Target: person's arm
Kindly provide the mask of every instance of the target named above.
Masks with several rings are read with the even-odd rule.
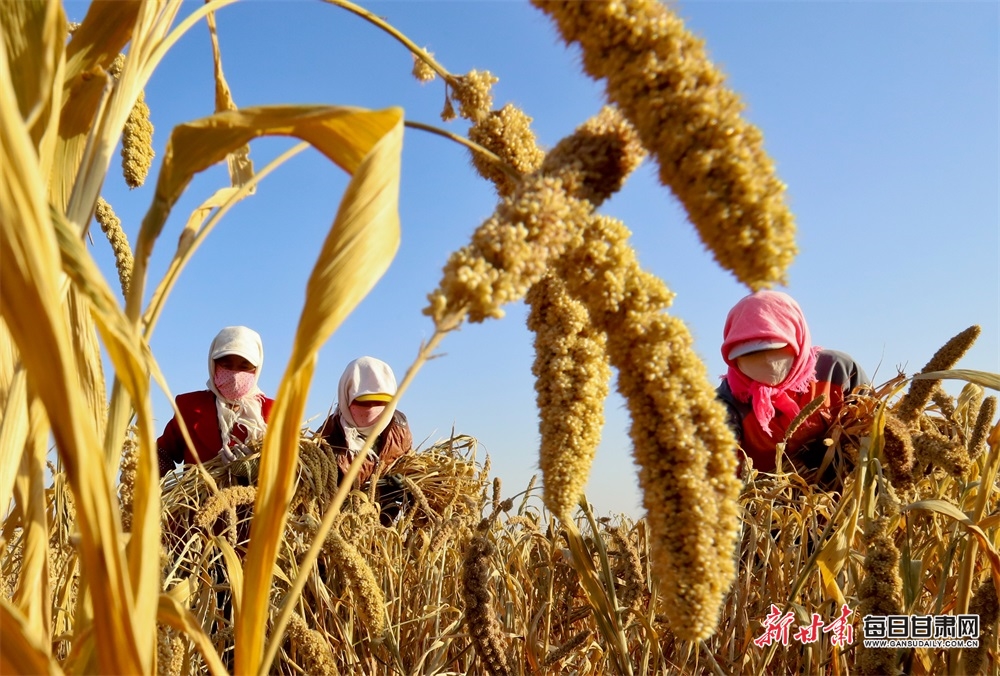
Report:
[[[739,406],[732,394],[727,381],[725,381],[716,389],[716,397],[726,408],[728,425],[736,437],[738,445],[742,443],[743,429],[742,423],[744,415],[741,411]]]
[[[816,370],[817,379],[822,382],[828,382],[832,385],[840,387],[845,396],[859,386],[871,384],[869,378],[863,369],[851,356],[846,353],[835,350],[824,350],[817,359]]]
[[[162,478],[166,473],[175,469],[176,464],[183,461],[184,443],[176,418],[172,418],[167,424],[162,435],[156,441],[160,477]]]

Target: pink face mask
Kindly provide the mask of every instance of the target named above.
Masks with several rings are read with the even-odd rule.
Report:
[[[220,367],[215,368],[214,382],[220,393],[227,399],[231,401],[235,401],[243,398],[253,390],[256,380],[256,374],[253,372],[228,370]]]

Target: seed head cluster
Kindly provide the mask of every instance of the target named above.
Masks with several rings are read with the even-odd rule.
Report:
[[[216,533],[216,523],[219,518],[225,516],[225,534],[231,544],[235,545],[237,536],[237,507],[253,504],[256,498],[256,486],[234,486],[221,490],[206,501],[193,520],[193,525],[208,533]]]
[[[735,554],[740,518],[738,500],[741,484],[736,475],[736,442],[687,329],[681,321],[664,313],[673,296],[659,279],[642,271],[627,240],[629,232],[619,221],[596,215],[585,231],[578,233],[557,265],[570,293],[588,308],[594,327],[606,332],[609,360],[618,372],[618,388],[628,404],[632,422],[630,430],[651,540],[654,569],[662,583],[667,614],[680,639],[701,640],[714,633],[724,597],[736,575]]]
[[[459,104],[459,116],[476,124],[489,113],[493,102],[490,88],[499,80],[488,71],[471,70],[468,74],[453,79],[453,94],[455,99]]]
[[[899,490],[906,490],[913,486],[914,480],[914,464],[915,460],[913,444],[910,431],[907,425],[893,414],[889,413],[886,417],[883,436],[884,440],[883,455],[888,477],[894,486]]]
[[[138,444],[133,436],[128,435],[125,440],[120,465],[120,477],[118,490],[123,532],[131,532],[134,500],[134,487],[136,479],[138,464]]]
[[[969,613],[978,615],[980,619],[980,638],[978,647],[969,650],[966,656],[965,673],[972,674],[988,673],[985,668],[989,650],[995,643],[996,639],[997,621],[1000,616],[1000,609],[995,584],[993,578],[989,577],[981,583],[969,604]]]
[[[492,216],[477,229],[469,245],[452,254],[445,266],[440,286],[428,296],[431,305],[423,311],[439,323],[447,316],[466,313],[470,322],[480,322],[489,317],[503,317],[502,305],[523,298],[530,287],[546,273],[550,262],[560,254],[572,233],[583,228],[594,208],[609,195],[608,186],[620,186],[627,172],[639,165],[642,152],[627,124],[608,109],[582,125],[568,138],[560,142],[546,158],[541,169],[523,179],[512,195],[501,200]]]
[[[324,550],[335,563],[337,571],[344,576],[346,582],[345,586],[356,600],[356,611],[373,637],[381,637],[386,628],[384,613],[385,600],[382,589],[370,567],[355,547],[332,529],[324,542]]]
[[[571,135],[561,140],[544,159],[541,169],[543,173],[555,174],[563,177],[566,190],[574,197],[587,200],[596,207],[622,188],[626,179],[642,162],[646,153],[635,130],[615,107],[605,106],[599,113],[585,122]]]
[[[115,214],[110,204],[99,196],[95,211],[95,217],[103,232],[110,243],[115,256],[116,266],[123,296],[127,296],[130,285],[132,271],[134,262],[132,252],[127,237],[122,228],[120,219]]]
[[[935,353],[919,373],[926,373],[950,369],[954,367],[974,343],[981,333],[981,328],[977,325],[973,325],[953,337],[940,348]],[[908,391],[897,404],[895,414],[904,422],[913,423],[924,410],[933,394],[940,384],[938,380],[921,380],[912,380]]]
[[[435,71],[426,61],[413,53],[413,65],[412,74],[420,83],[425,83],[433,81],[437,75]],[[424,50],[428,56],[433,56],[434,53]]]
[[[764,150],[761,131],[741,118],[743,104],[735,93],[724,86],[724,75],[709,60],[702,41],[689,32],[678,17],[657,0],[594,0],[580,3],[572,0],[531,0],[554,20],[565,42],[580,44],[584,69],[592,78],[605,80],[607,96],[635,126],[644,145],[659,163],[661,183],[671,188],[686,209],[701,238],[720,264],[734,273],[739,280],[755,290],[783,280],[797,250],[794,242],[795,222],[784,198],[786,187],[777,177],[771,160]]]
[[[606,336],[593,328],[586,308],[568,294],[563,281],[547,275],[530,289],[526,299],[531,308],[527,323],[535,335],[535,359],[532,370],[536,378],[535,385],[540,422],[540,465],[544,478],[544,500],[547,507],[562,521],[569,520],[587,482],[604,423],[604,402],[608,394],[611,373],[605,350]]]
[[[161,625],[157,625],[157,676],[179,676],[183,673],[184,655],[183,644],[180,632],[172,627]]]
[[[957,478],[963,477],[968,471],[971,466],[971,460],[965,444],[958,439],[947,436],[934,429],[929,429],[913,434],[913,447],[917,466],[938,468]]]
[[[997,397],[991,396],[984,399],[979,409],[974,426],[970,435],[967,447],[970,459],[974,461],[982,454],[985,449],[987,436],[993,423],[993,419],[996,414],[997,408]]]
[[[530,127],[532,119],[517,107],[507,103],[502,109],[492,111],[469,129],[469,139],[494,153],[506,164],[521,174],[529,174],[538,169],[546,153],[538,147],[535,136]],[[507,196],[513,193],[517,182],[499,167],[494,160],[478,153],[473,153],[472,162],[480,175],[494,184],[500,196]]]
[[[462,594],[465,607],[465,619],[478,657],[490,676],[508,676],[511,672],[507,659],[509,648],[498,618],[497,612],[493,609],[489,587],[490,569],[490,560],[496,553],[496,549],[492,542],[482,533],[478,533],[470,539],[462,570]]]
[[[867,552],[863,564],[865,575],[860,587],[858,615],[862,617],[869,615],[898,615],[902,613],[902,583],[899,571],[900,553],[888,531],[888,518],[884,517],[873,522],[866,533]],[[896,673],[896,649],[858,647],[858,667],[861,674],[871,675]]]
[[[293,613],[290,617],[288,625],[288,636],[290,643],[301,659],[301,663],[306,673],[322,676],[336,676],[338,672],[333,657],[330,644],[326,641],[321,633],[310,628],[307,623],[300,615]]]
[[[133,189],[143,185],[147,176],[155,154],[152,144],[153,125],[150,120],[150,109],[145,102],[144,93],[141,90],[123,128],[121,155],[123,175],[128,186]]]
[[[467,312],[469,321],[480,322],[489,317],[498,318],[503,316],[502,305],[523,298],[529,287],[544,275],[550,256],[565,247],[567,226],[583,221],[592,209],[588,203],[567,197],[561,179],[538,174],[526,178],[512,196],[502,200],[493,215],[476,230],[470,244],[452,254],[445,266],[440,287],[429,295],[430,306],[424,311],[439,322],[451,313]]]

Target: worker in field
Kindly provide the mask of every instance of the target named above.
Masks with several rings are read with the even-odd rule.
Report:
[[[397,390],[396,379],[390,365],[373,357],[363,356],[350,362],[341,376],[338,387],[337,409],[317,432],[330,447],[334,455],[340,479],[344,477],[356,456],[374,430],[376,422]],[[377,470],[382,480],[379,487],[379,501],[382,507],[383,522],[391,521],[398,512],[403,495],[402,485],[398,477],[386,475],[388,469],[402,456],[412,450],[412,434],[405,415],[397,409],[388,424],[374,441],[354,481],[354,486],[359,488],[367,484]]]
[[[744,297],[729,312],[724,328],[724,338],[721,350],[728,369],[716,394],[728,408],[730,424],[743,450],[760,472],[774,472],[777,444],[786,443],[783,454],[799,468],[821,469],[828,447],[823,441],[850,391],[869,382],[864,370],[846,353],[813,346],[808,326],[798,303],[786,293],[764,290]],[[802,409],[822,395],[822,403],[795,428],[787,442],[785,438],[793,421]]]
[[[185,442],[176,416],[169,421],[157,443],[160,476],[174,469],[177,463],[205,462],[218,456],[226,465],[248,454],[247,444],[263,438],[273,401],[261,392],[258,385],[263,359],[262,341],[258,333],[244,326],[230,326],[222,329],[213,340],[209,349],[207,389],[177,395],[175,402],[193,442],[193,450]]]

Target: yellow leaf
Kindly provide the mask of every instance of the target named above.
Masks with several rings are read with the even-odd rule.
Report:
[[[982,371],[965,369],[952,369],[950,370],[929,372],[918,374],[913,376],[913,380],[926,380],[956,379],[962,380],[995,390],[1000,391],[1000,374]]]
[[[197,618],[176,599],[168,593],[162,593],[159,597],[157,616],[159,621],[184,633],[200,652],[209,671],[212,676],[226,676],[228,673],[213,645],[211,638],[205,634]]]
[[[47,177],[43,175],[31,139],[18,111],[5,50],[0,50],[0,261],[0,312],[19,350],[30,387],[45,405],[57,449],[65,467],[75,496],[81,536],[79,550],[96,615],[100,618],[94,632],[102,672],[144,673],[152,663],[153,637],[136,635],[132,622],[131,591],[121,557],[120,526],[114,502],[114,491],[103,464],[93,462],[101,447],[93,419],[78,388],[66,386],[77,378],[78,368],[62,305],[60,255],[48,209],[46,193]]]
[[[290,118],[297,136],[310,141],[335,162],[353,174],[330,231],[322,247],[307,286],[305,303],[296,333],[292,354],[275,399],[261,455],[260,475],[246,563],[243,596],[244,606],[236,621],[236,670],[241,673],[268,672],[270,665],[261,661],[266,624],[268,596],[276,555],[294,485],[300,429],[318,350],[387,269],[399,244],[398,195],[403,122],[402,109],[372,112],[344,109],[303,112]],[[264,110],[262,116],[276,115],[279,110]],[[271,637],[272,645],[280,644],[281,635]]]
[[[26,620],[23,615],[4,598],[0,598],[0,635],[3,639],[0,643],[0,674],[62,674],[57,662],[50,660],[45,647],[28,639],[29,634],[25,629]]]

